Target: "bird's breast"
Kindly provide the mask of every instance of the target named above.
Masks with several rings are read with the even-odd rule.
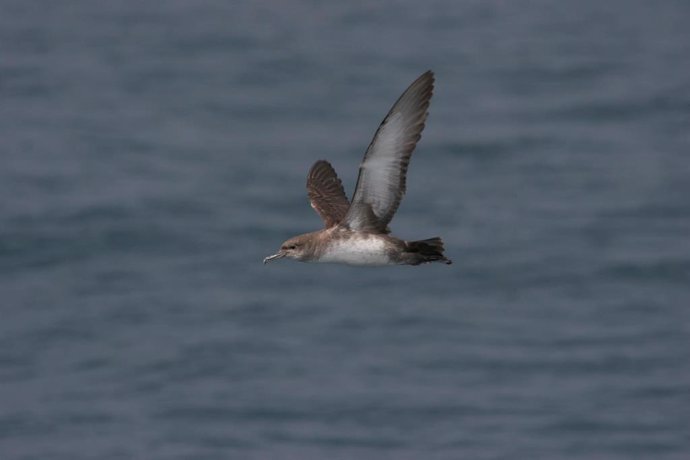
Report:
[[[318,261],[324,263],[340,263],[354,265],[388,265],[392,263],[390,258],[387,242],[383,238],[372,235],[364,237],[355,237],[344,239],[337,239],[330,241],[322,253]]]

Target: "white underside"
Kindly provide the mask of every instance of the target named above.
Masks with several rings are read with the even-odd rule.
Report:
[[[372,266],[387,265],[392,264],[386,252],[385,242],[381,239],[375,237],[371,237],[366,239],[354,239],[332,242],[317,262],[324,263],[338,263],[354,265],[368,265]]]

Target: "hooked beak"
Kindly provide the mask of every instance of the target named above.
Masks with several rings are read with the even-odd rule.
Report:
[[[273,255],[267,257],[263,259],[263,264],[266,264],[268,261],[285,257],[286,255],[284,252],[280,251],[279,252]]]

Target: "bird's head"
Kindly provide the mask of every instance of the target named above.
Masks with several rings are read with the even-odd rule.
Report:
[[[272,260],[286,257],[298,260],[303,260],[308,257],[310,245],[308,243],[310,234],[305,234],[294,237],[287,240],[281,245],[280,249],[277,253],[267,257],[263,261],[264,264]]]

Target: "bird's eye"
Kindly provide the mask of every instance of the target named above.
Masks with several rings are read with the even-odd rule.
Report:
[[[287,249],[296,249],[296,245],[291,245],[287,247],[289,248]]]

